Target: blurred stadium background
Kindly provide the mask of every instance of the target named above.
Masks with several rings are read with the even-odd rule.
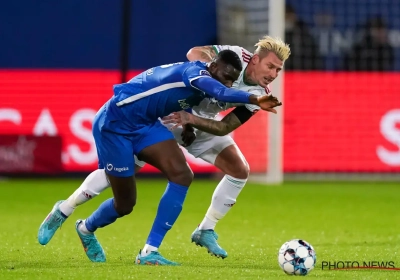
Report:
[[[0,82],[0,173],[5,174],[39,173],[44,174],[86,173],[96,168],[97,158],[90,130],[91,121],[96,111],[111,94],[112,85],[152,66],[184,60],[187,51],[194,46],[217,44],[240,45],[252,51],[254,43],[265,34],[280,35],[291,45],[292,53],[281,79],[272,84],[273,92],[282,98],[284,103],[279,116],[273,116],[269,121],[266,113],[261,113],[234,133],[234,137],[250,163],[253,174],[261,174],[260,180],[268,180],[263,174],[279,176],[273,180],[280,182],[284,173],[285,178],[348,178],[355,175],[382,178],[397,176],[400,170],[400,75],[400,2],[389,0],[314,0],[290,1],[235,0],[193,1],[187,6],[185,1],[162,2],[130,1],[122,0],[103,3],[94,7],[91,1],[32,2],[22,1],[4,3],[1,11]],[[215,173],[215,168],[201,161],[188,157],[195,173]],[[142,172],[157,172],[149,166]]]
[[[86,279],[127,279],[131,276],[132,248],[143,245],[159,202],[154,196],[163,194],[165,180],[139,179],[140,205],[128,219],[139,220],[141,224],[119,222],[99,233],[105,245],[111,265],[118,265],[118,273],[108,266],[96,267],[100,274],[88,275],[87,270],[95,271],[84,256],[73,232],[73,222],[69,218],[59,236],[45,249],[36,243],[37,228],[56,200],[67,197],[80,183],[85,175],[97,168],[97,156],[91,133],[91,122],[97,110],[112,95],[112,85],[128,79],[137,73],[153,66],[186,60],[186,53],[193,46],[220,44],[240,45],[252,51],[255,42],[265,34],[284,37],[291,47],[292,53],[281,76],[271,85],[273,93],[284,101],[276,117],[260,112],[232,135],[249,162],[253,179],[264,184],[251,183],[240,196],[240,206],[235,206],[218,229],[221,243],[234,257],[226,259],[223,265],[208,256],[204,256],[191,247],[181,250],[183,240],[187,241],[193,228],[203,218],[219,175],[215,167],[188,155],[188,161],[197,176],[181,216],[163,248],[167,256],[187,263],[184,272],[192,279],[211,279],[215,273],[230,273],[233,278],[262,279],[266,269],[273,276],[282,274],[276,264],[276,252],[284,241],[302,236],[315,246],[319,260],[376,260],[395,261],[396,268],[400,266],[400,258],[392,253],[400,251],[398,201],[400,170],[400,0],[212,0],[138,1],[124,0],[92,2],[87,0],[51,1],[21,1],[2,2],[0,15],[0,176],[6,180],[0,182],[0,217],[2,225],[12,225],[17,220],[24,224],[17,230],[8,227],[0,232],[4,247],[0,252],[0,279],[62,279],[57,274],[72,279],[85,273]],[[382,274],[330,274],[337,279],[395,279],[392,275]],[[99,198],[76,212],[86,216],[104,200]],[[153,167],[147,165],[138,176],[162,178]],[[153,277],[176,278],[175,270],[160,270]],[[265,188],[265,184],[284,182],[283,188]],[[151,270],[141,270],[134,272],[145,280]],[[250,245],[256,254],[250,256],[242,251]],[[206,180],[199,180],[199,174],[211,177]],[[310,182],[315,180],[327,180],[331,182]],[[115,242],[119,237],[125,242]]]

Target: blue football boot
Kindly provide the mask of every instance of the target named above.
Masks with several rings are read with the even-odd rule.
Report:
[[[88,258],[93,262],[105,262],[106,260],[105,254],[103,249],[99,242],[98,241],[94,233],[86,234],[82,233],[79,229],[79,225],[83,222],[82,220],[78,220],[76,223],[75,227],[82,244],[85,252]]]
[[[42,223],[39,228],[38,235],[38,240],[41,245],[46,245],[51,239],[54,235],[58,228],[60,228],[67,218],[65,215],[63,215],[59,208],[59,205],[65,200],[61,200],[61,201],[56,202],[51,212],[50,212],[46,218]]]
[[[135,263],[139,265],[153,265],[157,266],[161,265],[172,266],[176,266],[181,265],[175,262],[170,261],[166,259],[157,251],[152,251],[149,255],[145,256],[141,256],[141,249],[135,260]]]
[[[193,233],[192,232],[191,238],[192,242],[193,242],[198,246],[205,247],[211,255],[218,257],[220,257],[223,259],[227,257],[228,256],[226,251],[220,247],[218,243],[217,242],[218,236],[216,232],[214,230],[210,229],[205,230],[201,230],[197,227]]]

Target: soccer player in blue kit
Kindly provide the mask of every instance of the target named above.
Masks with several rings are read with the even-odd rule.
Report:
[[[152,68],[136,76],[127,83],[115,85],[113,97],[99,110],[93,122],[93,132],[99,159],[99,169],[105,169],[113,192],[114,197],[103,202],[96,211],[85,220],[77,220],[76,229],[88,257],[92,262],[102,262],[106,260],[104,252],[94,233],[98,228],[104,227],[114,222],[119,218],[131,213],[136,202],[136,185],[134,177],[134,155],[157,168],[168,178],[168,185],[161,199],[153,226],[146,244],[158,248],[166,234],[180,214],[185,197],[193,178],[193,174],[173,135],[158,119],[176,111],[188,109],[196,105],[208,95],[218,100],[235,103],[255,104],[268,111],[281,104],[274,96],[258,96],[242,91],[229,88],[238,77],[242,69],[241,61],[237,54],[229,49],[221,52],[209,65],[199,61],[169,64]],[[155,250],[144,254],[139,253],[136,259],[137,264],[177,265],[163,257]],[[40,227],[38,236],[40,244],[46,244],[53,234],[50,224],[56,222],[57,217],[50,214]]]

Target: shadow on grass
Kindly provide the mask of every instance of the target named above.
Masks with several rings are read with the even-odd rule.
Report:
[[[323,246],[326,247],[336,247],[340,245],[341,247],[344,246],[354,247],[355,246],[383,246],[396,245],[399,243],[395,240],[391,240],[393,241],[388,241],[372,242],[368,241],[350,242],[345,242],[325,243],[315,243],[314,246],[315,248]]]
[[[15,261],[9,261],[5,263],[0,265],[0,270],[8,270],[31,269],[31,268],[38,269],[49,269],[72,268],[87,268],[106,267],[110,266],[115,267],[119,267],[131,265],[134,265],[133,262],[127,263],[129,262],[119,261],[117,260],[113,261],[109,261],[105,263],[95,263],[88,261],[84,261],[77,259],[72,259],[67,260],[51,261],[25,261],[21,262]]]

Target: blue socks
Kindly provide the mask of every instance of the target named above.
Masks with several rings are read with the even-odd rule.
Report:
[[[186,196],[188,189],[188,187],[173,183],[169,181],[167,188],[160,201],[156,217],[146,243],[157,248],[159,247],[167,232],[173,225],[177,219],[182,209],[182,206]]]
[[[169,182],[165,192],[160,201],[157,213],[153,226],[147,240],[147,244],[158,248],[160,245],[166,234],[172,227],[181,212],[183,203],[186,197],[188,187]],[[110,198],[101,204],[95,212],[85,220],[85,226],[90,232],[94,232],[99,228],[106,226],[116,221],[120,216],[116,211],[114,207],[114,198]]]
[[[108,225],[116,221],[116,219],[120,217],[120,216],[116,211],[114,207],[114,198],[110,198],[102,203],[99,207],[94,213],[85,220],[85,225],[87,229],[91,232],[93,232],[98,228],[100,228]]]

